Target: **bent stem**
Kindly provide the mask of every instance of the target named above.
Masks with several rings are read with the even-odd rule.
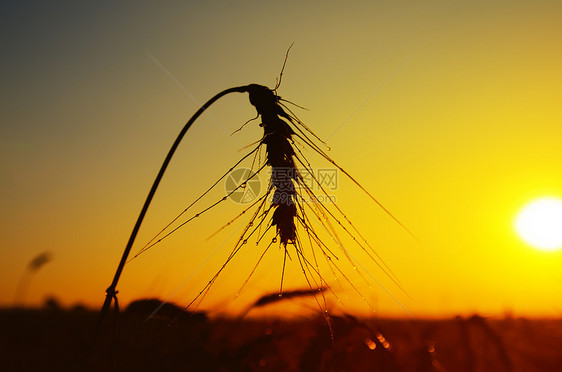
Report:
[[[117,295],[118,291],[116,289],[118,282],[134,242],[146,213],[160,182],[169,163],[179,144],[190,127],[203,112],[216,101],[227,94],[235,92],[241,93],[248,92],[248,86],[240,86],[231,88],[224,90],[217,94],[205,103],[189,120],[182,129],[169,151],[158,173],[150,190],[136,222],[122,256],[111,284],[106,290],[106,295],[105,300],[101,309],[94,337],[94,345],[96,344],[101,328],[102,323],[113,300],[117,305]]]

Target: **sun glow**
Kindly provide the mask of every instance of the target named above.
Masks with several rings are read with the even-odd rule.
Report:
[[[519,213],[515,221],[515,228],[518,234],[525,242],[538,249],[545,251],[553,251],[562,248],[562,200],[558,198],[549,197],[535,200],[526,205]]]

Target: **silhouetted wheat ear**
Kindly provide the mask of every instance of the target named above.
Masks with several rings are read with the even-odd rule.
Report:
[[[276,90],[257,84],[252,84],[230,90],[249,93],[250,103],[255,107],[264,132],[256,147],[241,159],[215,182],[210,188],[189,205],[144,246],[133,259],[160,242],[189,222],[221,203],[263,170],[267,165],[272,169],[266,193],[219,230],[223,229],[254,208],[249,222],[243,230],[237,242],[225,262],[208,283],[186,307],[190,308],[196,301],[200,303],[223,270],[253,236],[258,247],[270,229],[274,229],[274,235],[265,248],[256,265],[247,278],[239,292],[243,289],[270,246],[278,242],[283,249],[284,254],[279,295],[283,294],[283,284],[287,257],[295,256],[309,288],[325,288],[337,298],[320,271],[318,258],[323,258],[335,277],[341,277],[368,303],[365,298],[336,263],[339,259],[321,235],[331,238],[344,257],[353,267],[362,266],[343,246],[334,226],[343,231],[398,287],[402,289],[395,275],[340,208],[332,200],[327,204],[319,200],[313,188],[317,188],[325,196],[329,195],[317,177],[304,153],[294,144],[297,139],[339,169],[372,198],[365,189],[322,150],[321,145],[328,146],[306,126],[296,116],[283,102],[287,102],[277,95]],[[212,189],[238,165],[253,154],[251,170],[246,179],[226,196],[181,222],[180,218],[198,201]],[[318,305],[327,313],[323,290],[317,295],[322,298]],[[309,185],[304,181],[303,172],[315,184]],[[265,161],[261,163],[261,148],[265,148]],[[173,227],[174,222],[179,226]],[[374,278],[370,273],[365,273]]]
[[[354,183],[394,220],[411,234],[407,228],[345,170],[326,154],[319,144],[329,147],[304,124],[283,102],[291,103],[277,95],[287,57],[274,90],[257,84],[229,88],[220,92],[207,101],[189,120],[181,131],[169,151],[145,201],[122,256],[111,284],[106,291],[106,298],[101,310],[96,333],[99,334],[101,323],[112,302],[117,306],[117,292],[116,287],[150,203],[177,147],[194,121],[210,106],[225,95],[232,93],[248,93],[250,102],[256,109],[265,133],[254,149],[235,164],[206,191],[180,213],[146,244],[133,258],[137,257],[169,236],[188,223],[226,200],[255,177],[267,166],[271,166],[271,175],[266,193],[224,226],[227,226],[253,208],[250,219],[225,262],[185,309],[199,305],[222,272],[237,254],[253,238],[257,247],[272,227],[274,235],[266,246],[256,264],[239,291],[242,290],[271,246],[277,242],[283,249],[283,256],[279,297],[283,292],[283,284],[287,257],[297,262],[309,289],[320,288],[314,298],[329,324],[328,308],[324,292],[328,291],[341,303],[320,271],[319,259],[323,259],[337,281],[342,277],[374,311],[364,296],[336,263],[339,258],[323,239],[328,236],[357,273],[367,280],[366,274],[385,291],[389,293],[365,267],[341,243],[337,230],[346,235],[359,247],[398,288],[404,291],[397,278],[387,265],[333,200],[328,199],[328,203],[321,202],[313,188],[317,188],[322,195],[329,195],[315,174],[310,163],[301,150],[293,144],[297,140],[322,157]],[[258,169],[239,185],[222,198],[182,222],[181,218],[197,202],[208,193],[237,166],[253,154],[251,169],[256,165]],[[265,144],[266,160],[261,164],[261,146]],[[313,180],[313,187],[308,185],[303,176]],[[407,312],[407,311],[394,297],[390,297]]]
[[[272,169],[270,182],[274,190],[271,204],[274,209],[272,217],[272,224],[275,228],[281,243],[285,246],[290,243],[294,244],[296,240],[296,230],[295,219],[297,214],[295,182],[297,181],[298,172],[293,157],[295,153],[290,142],[294,133],[289,125],[281,117],[289,117],[279,104],[279,97],[271,90],[264,86],[253,84],[249,86],[249,100],[255,107],[262,120],[261,125],[264,129],[264,135],[261,142],[266,145],[267,163]]]

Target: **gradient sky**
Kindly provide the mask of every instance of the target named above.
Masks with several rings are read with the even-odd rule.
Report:
[[[562,3],[555,1],[505,1],[493,1],[275,2],[271,1],[145,2],[3,2],[0,23],[1,57],[0,142],[2,169],[0,201],[0,305],[11,305],[18,280],[29,261],[41,251],[51,251],[54,259],[33,278],[26,302],[39,305],[50,294],[69,305],[79,302],[99,307],[150,185],[179,129],[204,101],[224,88],[252,83],[274,86],[288,45],[294,42],[278,94],[309,109],[298,113],[301,119],[331,146],[330,154],[418,236],[420,244],[410,237],[342,175],[336,195],[341,206],[398,275],[409,297],[396,288],[370,263],[364,264],[389,292],[351,272],[349,276],[376,310],[385,315],[408,316],[397,301],[415,316],[480,313],[560,316],[562,309],[562,252],[541,253],[520,241],[512,229],[516,212],[531,199],[546,195],[562,197],[562,71]],[[206,114],[197,121],[182,143],[149,210],[133,252],[234,164],[246,152],[239,149],[259,139],[261,130],[254,121],[233,137],[227,135],[256,114],[245,94],[224,97],[209,110],[219,124]],[[231,203],[218,207],[126,266],[118,288],[123,304],[138,297],[160,296],[186,305],[211,277],[234,244],[236,225],[206,242],[207,237],[242,210],[241,206]],[[263,294],[278,289],[283,251],[271,251],[240,298],[233,297],[262,251],[249,245],[233,263],[200,307],[234,313]],[[349,286],[338,289],[343,305],[330,300],[334,308],[355,313],[369,312],[369,308]],[[286,288],[302,288],[306,286],[296,267],[288,269]],[[198,272],[190,276],[230,235],[235,234]],[[222,197],[220,186],[198,209]],[[330,167],[311,154],[314,168]]]

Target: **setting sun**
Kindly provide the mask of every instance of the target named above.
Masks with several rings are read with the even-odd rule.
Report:
[[[550,197],[538,199],[529,203],[521,210],[516,219],[515,224],[516,231],[523,240],[534,247],[541,250],[548,251],[552,251],[562,248],[562,200],[557,198]]]

